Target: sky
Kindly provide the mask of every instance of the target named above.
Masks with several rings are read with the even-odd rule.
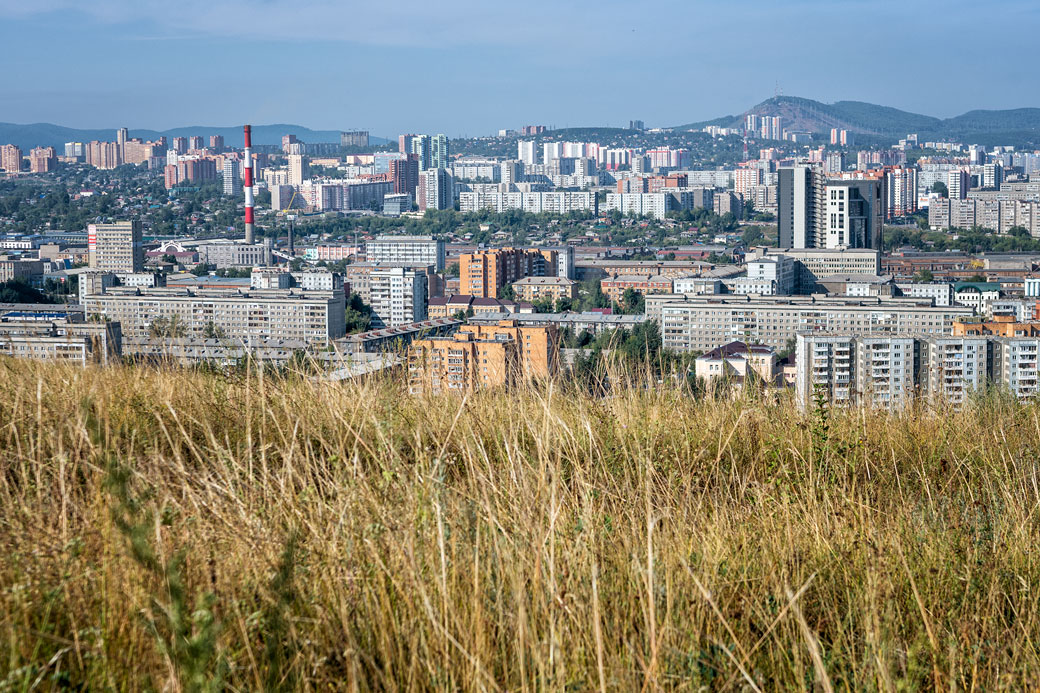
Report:
[[[367,129],[374,135],[392,137],[401,132],[443,132],[451,136],[480,136],[529,124],[626,126],[631,118],[664,127],[741,113],[776,92],[816,99],[865,101],[944,118],[970,110],[1040,106],[1040,73],[1035,68],[1035,37],[1040,26],[1040,3],[1035,0],[652,0],[389,0],[365,2],[337,0],[0,0],[0,24],[5,46],[0,61],[0,122],[49,122],[70,127],[167,129],[180,126],[288,123],[326,130]]]

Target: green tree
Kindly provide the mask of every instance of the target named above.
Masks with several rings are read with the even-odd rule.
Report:
[[[944,197],[948,197],[948,189],[946,184],[941,181],[936,181],[933,185],[931,189],[932,192],[938,193]]]
[[[918,283],[932,283],[934,280],[934,276],[931,271],[926,269],[922,269],[915,274],[913,278],[913,282]]]

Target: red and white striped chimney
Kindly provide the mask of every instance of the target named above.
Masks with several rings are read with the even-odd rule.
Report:
[[[243,184],[245,204],[245,244],[251,244],[255,243],[254,213],[253,162],[251,148],[251,125],[244,125],[244,149]]]

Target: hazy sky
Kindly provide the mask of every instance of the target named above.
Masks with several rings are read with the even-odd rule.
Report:
[[[652,0],[526,0],[506,3],[495,0],[251,0],[0,0],[4,45],[0,66],[0,122],[50,122],[75,127],[167,128],[181,126],[293,123],[318,129],[362,128],[384,137],[411,130],[473,136],[535,123],[559,126],[621,125],[636,117],[651,126],[668,126],[741,112],[773,94],[778,82],[783,93],[827,101],[859,99],[946,118],[971,109],[1040,106],[1035,50],[1040,14],[1038,0]]]

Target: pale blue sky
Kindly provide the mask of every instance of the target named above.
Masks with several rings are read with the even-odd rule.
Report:
[[[289,122],[317,129],[363,128],[383,137],[410,130],[475,135],[532,123],[562,126],[622,125],[637,117],[651,126],[680,124],[740,112],[773,94],[777,82],[785,93],[830,102],[843,99],[868,101],[945,118],[971,109],[1040,106],[1035,46],[1040,24],[1040,3],[1035,0],[945,0],[653,0],[530,0],[506,3],[489,0],[393,0],[366,3],[338,0],[0,0],[0,24],[6,47],[0,60],[0,122],[50,122],[75,127],[169,128],[178,126]]]

